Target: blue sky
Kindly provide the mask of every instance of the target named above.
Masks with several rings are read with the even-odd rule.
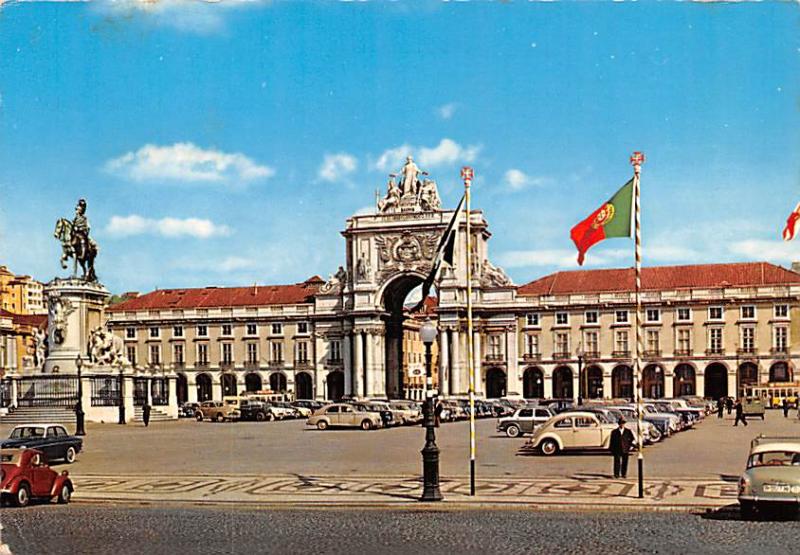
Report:
[[[630,177],[629,154],[640,149],[648,156],[642,171],[644,260],[646,265],[767,259],[785,265],[800,257],[800,246],[780,241],[782,225],[800,198],[800,38],[798,5],[785,3],[726,5],[572,3],[542,4],[232,2],[202,5],[176,0],[154,4],[124,0],[116,3],[6,3],[0,7],[0,263],[45,281],[59,275],[60,246],[51,236],[56,218],[71,215],[77,198],[87,197],[93,233],[101,248],[98,276],[114,291],[217,284],[289,283],[334,272],[343,259],[342,230],[348,215],[374,207],[374,192],[408,151],[437,180],[446,207],[457,204],[460,166],[468,162],[476,170],[473,207],[483,209],[491,228],[490,255],[519,284],[559,269],[577,268],[569,231]],[[631,266],[632,242],[618,238],[592,248],[586,267]]]

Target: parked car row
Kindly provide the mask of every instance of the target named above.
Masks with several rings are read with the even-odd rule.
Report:
[[[364,399],[349,398],[336,403],[330,403],[316,410],[307,420],[307,425],[323,430],[333,427],[356,427],[367,430],[405,425],[414,425],[422,422],[422,405],[416,401],[408,400]]]
[[[247,397],[227,397],[220,401],[205,401],[201,403],[185,403],[180,407],[179,416],[184,417],[193,417],[199,422],[207,420],[217,422],[246,421],[269,421],[306,418],[325,403],[317,401],[303,400],[290,402],[259,399],[255,395]]]

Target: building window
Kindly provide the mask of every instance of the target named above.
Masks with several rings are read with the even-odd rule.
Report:
[[[280,323],[273,323],[271,326],[271,333],[274,335],[281,335],[282,333],[282,324]]]
[[[679,329],[677,336],[677,347],[679,351],[683,354],[689,354],[691,351],[691,330],[687,329]]]
[[[207,337],[208,335],[208,329],[206,325],[198,325],[197,328],[197,335],[200,337]]]
[[[502,353],[501,335],[493,334],[488,336],[489,342],[489,350],[488,354],[492,357],[501,357]]]
[[[629,343],[628,339],[629,335],[627,330],[617,330],[615,333],[615,350],[620,354],[627,354],[629,351]]]
[[[691,309],[687,308],[677,308],[677,321],[682,322],[691,322]]]
[[[658,330],[647,330],[646,337],[646,345],[647,351],[654,354],[660,352],[660,335]]]
[[[233,364],[232,344],[230,343],[221,343],[221,362],[224,364]]]
[[[173,362],[180,365],[184,364],[184,347],[182,343],[178,343],[173,345]]]
[[[587,311],[585,314],[585,323],[588,324],[597,324],[599,320],[598,313],[597,311]]]
[[[557,312],[555,316],[556,316],[556,325],[568,325],[569,323],[569,316],[567,312]]]
[[[254,364],[258,363],[258,344],[254,342],[249,342],[251,343],[247,343],[247,362],[250,364]]]
[[[128,361],[132,364],[130,365],[136,365],[136,347],[132,345],[127,347],[127,355]]]
[[[281,363],[283,360],[283,345],[279,342],[271,342],[271,362],[276,363]]]
[[[183,326],[174,326],[173,329],[173,336],[176,337],[183,337],[184,333]]]
[[[208,352],[208,345],[204,343],[197,344],[197,363],[200,365],[206,365],[209,363]]]
[[[526,326],[537,327],[540,325],[540,318],[538,313],[527,313],[526,316]]]
[[[151,327],[149,330],[149,337],[152,338],[159,338],[160,336],[160,328],[156,327]]]
[[[743,327],[741,331],[741,343],[743,351],[747,353],[753,353],[755,350],[755,327]]]
[[[569,334],[565,332],[557,332],[555,335],[555,352],[559,355],[563,356],[569,353]]]
[[[654,308],[648,308],[645,313],[646,321],[652,323],[657,323],[661,321],[661,314],[660,309]]]
[[[129,339],[135,339],[136,337],[136,328],[129,327],[127,328],[126,329],[126,338]]]
[[[297,343],[297,363],[308,363],[308,343],[304,341]]]
[[[221,334],[224,336],[231,336],[232,334],[232,328],[231,324],[224,324],[222,325]]]
[[[246,325],[246,334],[250,336],[254,336],[257,335],[257,325],[252,323]]]
[[[332,362],[338,362],[342,360],[341,355],[341,342],[338,340],[331,340],[329,346],[330,346],[329,361]]]
[[[306,322],[299,322],[297,325],[297,333],[300,334],[307,334],[308,332],[308,323]]]
[[[723,332],[722,328],[709,328],[709,348],[712,353],[717,354],[721,354],[723,351]]]
[[[530,355],[535,356],[539,354],[539,334],[526,334],[526,354]]]
[[[775,305],[774,310],[774,318],[788,318],[788,305],[784,304]]]
[[[788,328],[784,326],[777,326],[774,328],[773,335],[774,339],[773,344],[776,351],[781,352],[786,352],[788,343]]]
[[[741,319],[746,320],[751,320],[755,319],[756,315],[756,309],[754,305],[741,306]]]
[[[584,335],[585,351],[591,356],[598,356],[599,350],[599,333],[596,331],[587,331]]]
[[[152,344],[154,345],[150,345],[149,354],[150,354],[149,363],[152,365],[157,365],[161,363],[160,350],[160,345],[156,344]]]
[[[619,324],[624,324],[629,322],[629,312],[626,310],[619,310],[615,312],[615,322]]]
[[[723,307],[709,307],[709,320],[723,320]]]

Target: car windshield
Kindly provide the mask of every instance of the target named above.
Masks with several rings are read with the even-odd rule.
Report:
[[[750,459],[748,463],[748,468],[767,466],[800,466],[800,451],[769,451],[751,455]]]
[[[44,437],[45,433],[45,427],[40,427],[27,426],[15,428],[12,432],[10,438],[13,439],[18,439],[39,438]]]

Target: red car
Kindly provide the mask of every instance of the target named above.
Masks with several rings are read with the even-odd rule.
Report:
[[[59,503],[68,503],[74,490],[68,471],[63,471],[59,474],[46,464],[44,455],[41,451],[34,449],[1,449],[0,454],[0,492],[3,502],[9,499],[13,500],[17,506],[22,507],[28,505],[31,500],[37,498],[50,500],[56,497]]]

